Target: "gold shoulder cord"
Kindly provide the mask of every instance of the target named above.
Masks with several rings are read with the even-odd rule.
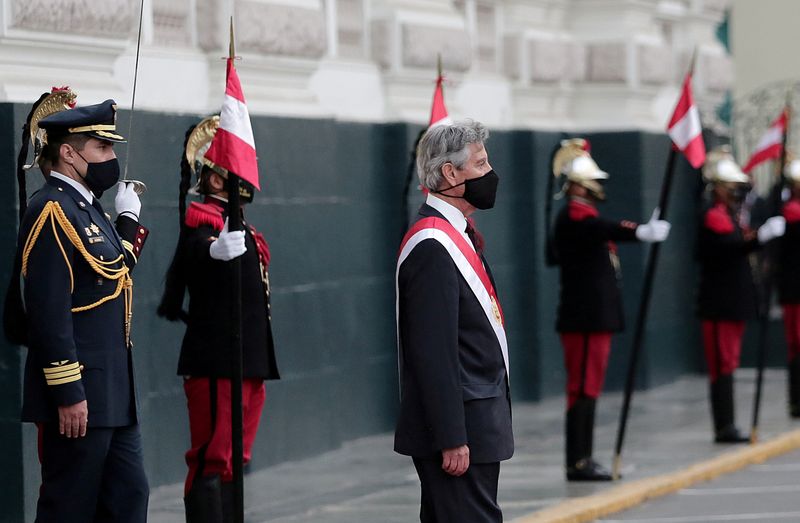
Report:
[[[22,255],[22,275],[26,278],[28,258],[43,228],[49,220],[55,238],[69,271],[70,277],[70,292],[74,291],[74,279],[71,264],[59,237],[56,227],[57,224],[73,245],[80,253],[97,275],[109,280],[117,280],[116,290],[111,294],[91,304],[70,309],[74,313],[81,312],[95,308],[108,301],[115,299],[124,291],[125,307],[125,327],[126,345],[130,347],[130,329],[132,314],[132,291],[133,283],[127,266],[123,264],[121,268],[110,267],[120,262],[125,256],[121,254],[114,260],[107,261],[99,260],[90,254],[81,240],[79,235],[64,213],[58,202],[48,201],[31,230],[25,243]]]

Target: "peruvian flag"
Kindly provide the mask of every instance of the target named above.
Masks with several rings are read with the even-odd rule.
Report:
[[[255,144],[249,115],[239,78],[231,58],[227,60],[227,78],[225,96],[221,111],[219,127],[208,150],[205,155],[207,159],[252,184],[256,189],[260,190]]]
[[[691,88],[691,74],[687,74],[682,87],[681,95],[667,128],[668,133],[675,147],[683,153],[694,168],[698,168],[705,162],[706,154],[705,145],[702,136],[702,127],[698,110],[693,100]]]
[[[433,100],[429,125],[430,128],[440,125],[451,125],[452,121],[448,114],[444,101],[443,86],[444,77],[440,74],[437,79]]]
[[[743,172],[748,173],[756,166],[767,160],[779,158],[783,151],[783,142],[788,120],[787,110],[785,108],[781,114],[772,124],[760,140],[754,152],[743,169]]]

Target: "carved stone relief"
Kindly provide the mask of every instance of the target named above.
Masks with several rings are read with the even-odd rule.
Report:
[[[125,40],[133,34],[138,20],[138,11],[136,3],[125,0],[11,0],[11,27],[53,33],[61,33],[114,38]]]
[[[667,46],[653,46],[648,45],[637,47],[637,60],[639,71],[639,79],[643,84],[654,85],[661,85],[669,83],[672,78],[672,52]]]
[[[533,81],[540,82],[554,82],[565,78],[569,69],[568,54],[568,45],[563,43],[550,40],[534,40],[529,43],[529,55],[530,59],[529,63],[530,77]]]
[[[324,13],[320,10],[256,2],[240,1],[236,7],[238,24],[237,35],[238,44],[240,49],[276,55],[310,58],[320,58],[326,51],[326,31]]]
[[[402,29],[403,65],[411,67],[432,68],[436,66],[437,54],[441,53],[445,69],[459,71],[466,71],[471,67],[472,59],[470,42],[466,31],[461,29],[418,25],[404,25]]]
[[[171,44],[184,45],[191,44],[191,30],[189,26],[189,4],[188,0],[153,0],[152,7],[153,11],[154,41],[159,44]]]
[[[599,82],[625,82],[627,78],[626,53],[626,44],[622,43],[604,43],[600,44],[590,44],[588,51],[588,80]]]

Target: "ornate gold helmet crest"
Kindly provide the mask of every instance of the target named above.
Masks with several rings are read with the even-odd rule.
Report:
[[[703,165],[702,172],[704,180],[709,183],[742,183],[747,184],[751,182],[750,177],[742,171],[732,155],[730,146],[724,145],[714,149],[707,154],[705,164]]]
[[[219,115],[214,115],[205,118],[197,125],[188,138],[185,153],[185,155],[193,174],[199,176],[202,166],[206,165],[223,175],[227,177],[227,170],[211,162],[205,158],[205,154],[209,148],[219,126],[220,119]]]
[[[566,177],[564,187],[557,197],[564,196],[568,183],[574,183],[587,188],[600,200],[606,199],[603,187],[598,181],[608,179],[608,174],[600,169],[589,153],[589,142],[582,138],[574,138],[561,141],[560,147],[554,156],[552,167],[555,178]]]
[[[43,148],[47,141],[46,131],[39,128],[39,123],[43,118],[64,110],[75,108],[77,95],[68,86],[63,87],[53,87],[50,94],[45,97],[34,110],[29,123],[30,133],[30,139],[34,146],[34,157],[32,163],[23,167],[23,169],[27,170],[38,164]]]

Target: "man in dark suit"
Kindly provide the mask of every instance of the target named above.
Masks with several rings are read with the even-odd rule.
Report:
[[[110,521],[138,523],[146,521],[148,490],[144,469],[134,384],[131,333],[132,282],[131,275],[148,233],[138,222],[141,204],[131,185],[119,184],[115,200],[116,224],[112,224],[97,198],[119,181],[119,166],[112,146],[125,140],[116,133],[116,107],[112,99],[100,104],[57,112],[37,123],[46,133],[45,159],[52,169],[43,188],[32,197],[20,227],[18,245],[23,281],[28,353],[24,379],[22,419],[39,425],[42,480],[37,509],[37,523]]]
[[[769,217],[757,231],[740,225],[741,205],[749,189],[750,178],[739,169],[727,145],[709,152],[703,167],[703,176],[711,196],[711,204],[703,211],[699,225],[697,257],[700,263],[700,277],[698,297],[698,313],[701,318],[704,350],[710,384],[710,395],[715,443],[744,443],[750,440],[735,425],[734,372],[739,366],[741,347],[746,321],[753,318],[757,311],[755,288],[749,255],[767,242],[784,234],[785,220],[782,216]]]
[[[480,123],[469,121],[453,125],[432,127],[420,141],[417,153],[418,178],[429,193],[416,221],[404,238],[398,262],[397,285],[401,402],[395,437],[395,451],[412,457],[421,483],[421,522],[502,522],[502,513],[496,501],[500,461],[509,459],[513,453],[507,347],[502,314],[489,267],[482,253],[482,243],[468,218],[475,210],[493,207],[498,179],[490,165],[484,143],[489,133]]]
[[[230,289],[230,260],[241,257],[242,341],[242,382],[243,450],[245,464],[249,462],[265,400],[265,380],[279,380],[272,335],[268,268],[271,254],[264,236],[243,219],[244,230],[228,232],[228,195],[225,190],[228,172],[203,157],[219,125],[219,116],[212,116],[191,127],[187,134],[181,166],[180,222],[181,230],[174,257],[166,278],[166,286],[158,314],[173,321],[183,319],[186,325],[177,372],[182,376],[188,406],[191,443],[185,457],[188,468],[185,484],[184,499],[187,523],[226,523],[234,520],[233,466],[231,420],[231,355],[229,350],[231,330],[229,310],[233,307]],[[185,197],[193,174],[197,175],[197,184],[187,192],[203,197],[203,202],[193,201],[185,212]],[[252,201],[255,187],[240,180],[240,199],[244,202]],[[189,295],[188,312],[182,310],[187,290]]]
[[[562,192],[569,199],[557,217],[554,229],[554,243],[560,270],[560,296],[556,328],[561,337],[567,373],[567,408],[565,428],[566,438],[566,476],[568,481],[609,481],[613,478],[609,472],[592,458],[596,401],[601,393],[610,353],[612,334],[622,330],[624,325],[621,295],[619,285],[620,271],[615,242],[658,242],[666,240],[670,227],[668,223],[655,217],[646,224],[602,218],[596,204],[606,199],[602,182],[609,176],[598,167],[589,153],[587,140],[578,138],[563,141],[553,159],[553,174],[566,179]]]

